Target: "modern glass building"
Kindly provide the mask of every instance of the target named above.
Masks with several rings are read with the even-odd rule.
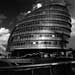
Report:
[[[34,4],[32,9],[30,10],[32,11],[28,11],[27,14],[26,14],[24,19],[16,25],[11,34],[9,39],[8,44],[7,50],[11,52],[12,52],[12,54],[16,55],[17,53],[17,56],[23,56],[23,55],[37,52],[42,51],[42,52],[46,51],[59,50],[66,49],[66,46],[70,37],[71,29],[71,17],[69,13],[68,7],[64,0],[36,0],[35,4]]]
[[[2,59],[9,62],[13,64],[14,64],[14,66],[6,67],[0,67],[0,70],[3,70],[3,74],[5,69],[6,70],[12,72],[12,75],[19,73],[21,74],[28,75],[61,75],[74,75],[72,70],[72,66],[71,63],[72,59],[63,57],[60,57],[60,55],[64,56],[65,54],[66,53],[62,52],[66,50],[66,46],[70,37],[71,29],[71,17],[69,13],[68,5],[69,4],[64,1],[66,0],[36,0],[34,6],[33,4],[33,8],[25,14],[24,18],[18,23],[16,25],[12,32],[8,41],[7,51],[11,53],[9,59]],[[19,71],[21,72],[18,72]]]

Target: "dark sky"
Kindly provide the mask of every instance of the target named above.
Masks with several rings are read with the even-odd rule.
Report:
[[[34,3],[35,0],[0,0],[0,13],[3,13],[9,17],[13,17],[19,13],[20,12],[25,11],[31,8],[33,3]],[[75,3],[73,2],[74,0],[66,0],[71,2],[69,3],[73,3],[71,4]]]
[[[4,14],[7,18],[7,20],[5,20],[3,24],[0,24],[0,28],[3,27],[7,28],[11,30],[12,30],[15,25],[9,25],[9,22],[14,20],[15,17],[21,12],[27,11],[31,9],[32,8],[32,4],[33,4],[35,0],[0,0],[0,14]]]
[[[27,10],[27,9],[31,8],[33,1],[34,0],[0,0],[0,7],[1,13],[3,13],[9,16],[10,17],[15,15],[21,11]]]
[[[27,10],[31,8],[33,3],[34,3],[35,0],[0,0],[0,9],[1,13],[3,13],[10,17],[13,17],[19,13],[19,12]],[[75,3],[73,2],[74,0],[66,0],[71,2],[69,3],[73,3],[71,4]]]

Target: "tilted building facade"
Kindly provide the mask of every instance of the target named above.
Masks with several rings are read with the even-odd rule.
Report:
[[[69,13],[68,6],[68,4],[64,1],[66,0],[36,0],[35,4],[33,6],[32,10],[27,12],[25,15],[25,17],[21,22],[17,23],[17,24],[13,30],[8,41],[7,51],[11,53],[11,54],[8,60],[12,63],[15,63],[17,67],[14,66],[12,70],[14,70],[14,69],[18,71],[24,71],[24,74],[31,75],[61,75],[73,75],[71,63],[72,60],[69,58],[67,58],[63,57],[63,58],[58,55],[61,53],[63,55],[61,52],[65,51],[66,50],[66,46],[70,37],[71,29],[71,17]],[[12,59],[10,58],[15,57]],[[65,55],[65,52],[64,54]]]
[[[50,50],[48,51],[55,49],[53,50],[60,49],[58,50],[65,49],[66,49],[66,44],[67,44],[70,37],[71,29],[71,16],[70,16],[68,8],[67,3],[64,2],[64,0],[57,1],[55,0],[37,0],[33,6],[32,10],[27,12],[27,14],[26,14],[24,19],[16,25],[9,39],[8,44],[8,51],[12,52],[16,52],[14,54],[25,55],[27,53],[34,53],[39,51],[40,51],[40,52],[45,50],[43,49]]]

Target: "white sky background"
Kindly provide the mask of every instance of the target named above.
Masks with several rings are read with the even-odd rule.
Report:
[[[75,19],[73,17],[72,20],[72,26],[71,31],[72,29],[70,40],[69,38],[69,43],[67,47],[70,48],[71,48],[75,49]]]
[[[10,30],[5,28],[6,27],[0,27],[0,52],[7,50],[6,49],[4,45],[7,45],[7,42],[10,35]],[[8,18],[3,14],[1,14],[0,17],[0,26],[4,21],[6,19]]]
[[[72,18],[72,26],[71,30],[72,30],[71,36],[75,36],[75,19]]]
[[[4,50],[6,50],[6,48],[2,45],[7,45],[7,42],[9,38],[10,34],[10,33],[9,29],[4,28],[0,28],[0,48]]]

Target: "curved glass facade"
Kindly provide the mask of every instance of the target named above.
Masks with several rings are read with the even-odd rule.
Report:
[[[18,23],[14,29],[9,39],[8,43],[8,47],[10,51],[17,50],[18,50],[21,49],[19,50],[25,49],[23,50],[30,49],[62,49],[62,46],[64,50],[66,47],[67,42],[68,44],[68,40],[70,36],[71,30],[71,20],[69,12],[66,5],[63,5],[59,3],[55,3],[57,4],[49,4],[44,6],[44,5],[41,7],[32,11],[30,12],[32,13],[27,14],[23,20],[21,21],[23,22]]]

